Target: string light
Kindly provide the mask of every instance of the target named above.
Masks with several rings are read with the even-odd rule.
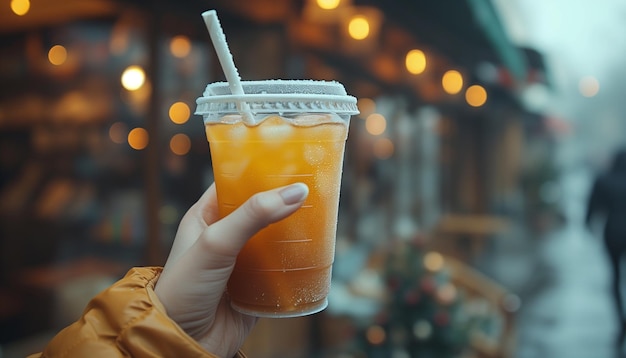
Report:
[[[460,72],[455,70],[446,71],[442,77],[442,86],[445,92],[452,95],[460,92],[463,86],[463,78]]]
[[[66,62],[67,58],[67,52],[66,48],[61,45],[56,45],[52,47],[51,47],[49,51],[48,52],[48,59],[50,63],[54,65],[59,66]]]
[[[28,0],[12,0],[10,5],[11,9],[15,14],[19,16],[23,16],[27,14],[29,12],[30,8],[30,1]]]
[[[182,102],[176,102],[170,106],[169,111],[169,116],[172,122],[176,124],[183,124],[187,122],[190,117],[191,112],[189,107],[186,103]]]
[[[360,113],[359,115],[361,118],[365,118],[376,111],[376,105],[375,101],[370,98],[360,98],[357,102],[357,106]]]
[[[356,15],[349,21],[348,28],[348,32],[351,37],[356,40],[362,40],[366,39],[369,35],[370,31],[370,26],[369,22],[366,17],[360,15]]]
[[[128,135],[128,143],[133,149],[138,150],[142,150],[146,148],[148,144],[149,140],[149,135],[146,129],[138,127],[131,130]]]
[[[171,138],[169,146],[171,151],[175,154],[181,156],[186,154],[190,151],[191,145],[191,141],[189,137],[184,134],[180,133],[175,135]]]
[[[143,69],[139,66],[133,65],[125,69],[121,77],[121,82],[124,88],[130,91],[135,91],[142,87],[145,82],[145,73]]]
[[[366,131],[372,135],[380,135],[384,133],[386,129],[386,118],[382,115],[378,113],[371,113],[366,119],[365,128],[366,126]]]
[[[410,73],[415,75],[420,74],[424,72],[426,67],[426,57],[423,51],[417,49],[413,49],[407,53],[405,60],[405,64],[407,69]]]
[[[316,2],[318,6],[322,9],[327,10],[331,10],[336,9],[339,5],[341,1],[339,0],[317,0]]]
[[[466,101],[470,106],[475,107],[479,107],[485,104],[487,100],[487,92],[482,86],[478,85],[474,85],[469,87],[466,91],[465,95]]]
[[[170,51],[172,55],[178,58],[183,58],[190,54],[191,48],[191,43],[188,37],[181,35],[172,38],[170,42]]]

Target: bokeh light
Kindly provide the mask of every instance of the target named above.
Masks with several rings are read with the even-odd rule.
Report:
[[[460,72],[455,70],[446,71],[442,77],[442,86],[445,92],[449,94],[456,94],[460,92],[463,86],[463,78]]]
[[[384,329],[380,326],[376,325],[372,325],[374,326],[369,327],[366,332],[366,337],[369,343],[373,345],[379,345],[385,342],[386,338],[386,334]]]
[[[441,303],[446,304],[450,304],[456,299],[457,295],[457,290],[455,286],[451,283],[446,283],[442,285],[441,285],[437,291],[437,296]]]
[[[186,103],[182,102],[176,102],[170,106],[169,111],[169,117],[172,122],[176,124],[183,124],[187,122],[190,117],[191,112],[189,107]]]
[[[23,16],[27,14],[29,12],[30,8],[30,1],[28,0],[12,0],[10,5],[11,9],[15,14],[19,16]]]
[[[66,62],[67,58],[67,51],[65,47],[61,45],[54,45],[56,46],[52,46],[48,52],[48,59],[50,63],[57,66],[61,65]]]
[[[434,272],[438,271],[442,269],[444,264],[444,260],[442,255],[436,252],[428,252],[424,257],[424,261],[423,263],[425,268],[430,271]]]
[[[339,5],[341,1],[339,0],[317,0],[316,2],[319,7],[325,10],[329,10],[336,9]]]
[[[356,15],[349,21],[348,28],[348,32],[351,37],[356,40],[362,40],[368,37],[370,32],[370,26],[369,22],[366,17],[360,15]]]
[[[109,137],[111,141],[117,144],[122,144],[126,142],[128,134],[128,128],[126,124],[122,122],[115,122],[110,126],[109,131]]]
[[[172,38],[170,42],[170,51],[172,55],[178,58],[183,58],[190,54],[191,48],[191,42],[187,36],[180,35]]]
[[[582,78],[579,82],[579,92],[585,97],[592,97],[596,96],[599,92],[600,88],[600,83],[595,77],[591,76],[587,76]]]
[[[130,91],[135,91],[142,87],[145,82],[145,73],[142,67],[134,65],[126,68],[123,73],[121,78],[121,82],[124,88]]]
[[[371,113],[366,119],[365,128],[366,126],[366,131],[372,135],[379,135],[384,133],[386,129],[386,118],[382,115],[378,113]]]
[[[475,107],[479,107],[485,104],[487,100],[487,93],[485,89],[479,85],[471,85],[466,91],[465,95],[466,101],[470,106]]]
[[[405,64],[407,69],[410,73],[415,75],[420,74],[424,72],[426,67],[426,57],[423,51],[417,49],[413,49],[407,53],[405,60]]]
[[[416,338],[420,340],[426,340],[431,337],[432,331],[432,326],[428,321],[424,320],[420,320],[416,322],[415,323],[413,327],[413,333]]]
[[[360,113],[359,115],[361,118],[365,118],[376,111],[376,104],[374,100],[370,98],[360,98],[357,102],[357,106]]]
[[[173,136],[170,141],[169,145],[172,152],[177,155],[181,155],[181,156],[186,154],[190,151],[191,147],[191,141],[189,137],[184,134],[180,133]]]
[[[130,147],[136,150],[141,150],[146,148],[148,144],[149,140],[149,135],[146,129],[138,127],[131,130],[128,135],[128,143]]]

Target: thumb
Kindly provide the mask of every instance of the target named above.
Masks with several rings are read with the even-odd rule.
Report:
[[[255,194],[237,209],[229,215],[206,228],[198,239],[197,244],[201,246],[200,252],[205,255],[203,262],[205,270],[214,264],[219,265],[220,258],[230,258],[234,259],[245,244],[254,234],[271,223],[281,220],[296,211],[302,204],[308,195],[308,187],[301,182],[283,187]]]

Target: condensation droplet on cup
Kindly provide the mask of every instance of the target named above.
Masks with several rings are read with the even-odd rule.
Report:
[[[323,162],[327,154],[324,147],[320,144],[307,144],[304,148],[304,158],[307,163],[311,165],[317,165]]]

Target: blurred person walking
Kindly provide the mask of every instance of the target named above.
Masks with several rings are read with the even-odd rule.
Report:
[[[624,314],[624,303],[620,288],[621,284],[620,264],[626,253],[626,147],[615,154],[611,167],[606,173],[601,173],[595,180],[589,197],[586,216],[586,223],[591,229],[594,218],[599,217],[605,219],[603,234],[604,243],[610,260],[612,279],[612,293],[619,317],[619,333],[617,339],[618,348],[620,348],[626,335],[626,318]]]

